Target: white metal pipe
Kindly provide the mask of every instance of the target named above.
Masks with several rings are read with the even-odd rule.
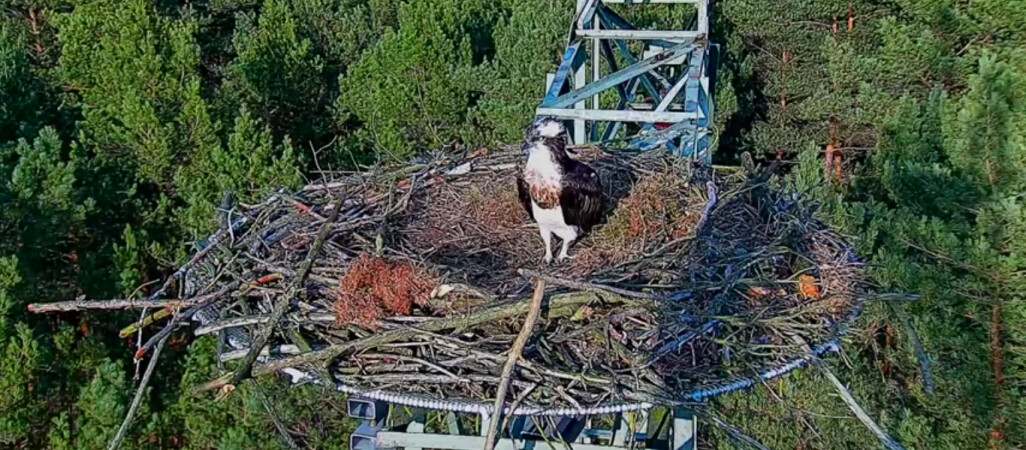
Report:
[[[683,42],[692,41],[704,34],[697,31],[659,30],[633,30],[611,29],[598,30],[590,29],[581,29],[576,32],[577,36],[585,38],[606,39],[633,40],[663,40],[673,42]]]
[[[650,123],[674,123],[698,118],[698,114],[693,112],[665,112],[622,110],[590,110],[555,108],[536,108],[536,116],[550,116],[558,119],[571,120],[606,121],[616,121]]]

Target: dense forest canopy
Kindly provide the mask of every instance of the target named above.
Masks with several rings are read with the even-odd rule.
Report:
[[[133,392],[132,342],[120,340],[111,320],[86,313],[41,317],[26,312],[28,302],[129,296],[190,255],[195,241],[216,227],[216,206],[227,189],[249,203],[278,187],[295,187],[323,171],[379,161],[402,161],[428,151],[515,142],[542,97],[545,75],[557,66],[573,11],[573,0],[0,0],[0,448],[104,448],[119,426]],[[1026,0],[719,0],[713,3],[713,41],[719,45],[716,89],[717,163],[734,164],[742,153],[786,161],[781,187],[822,202],[821,216],[855,240],[881,290],[921,293],[918,303],[868,305],[835,367],[870,413],[907,448],[1014,448],[1026,445],[1026,31]],[[129,448],[280,448],[273,424],[277,420],[301,443],[316,448],[344,448],[348,429],[340,397],[309,387],[287,390],[279,379],[245,386],[221,404],[188,388],[215,375],[215,341],[182,337],[167,352],[125,446]],[[874,440],[816,374],[801,372],[751,391],[717,400],[713,406],[725,419],[774,448],[864,448]],[[930,355],[935,387],[925,384],[902,320],[907,315]],[[633,17],[639,23],[685,23],[688,7],[653,5]],[[730,449],[732,442],[706,427],[703,442]]]

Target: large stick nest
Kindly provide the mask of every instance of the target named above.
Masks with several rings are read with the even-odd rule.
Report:
[[[262,374],[287,368],[292,377],[313,382],[335,382],[352,388],[483,402],[494,397],[505,355],[520,328],[530,302],[532,278],[544,274],[549,285],[543,313],[523,353],[510,390],[519,407],[584,408],[622,402],[676,403],[696,388],[756,374],[807,354],[807,347],[834,338],[864,293],[860,267],[848,243],[813,218],[807,205],[770,188],[765,177],[738,171],[717,172],[665,154],[614,154],[586,148],[574,156],[598,170],[605,189],[607,209],[603,223],[571,249],[572,260],[542,268],[543,243],[517,200],[514,180],[523,154],[504,152],[334,176],[291,194],[280,193],[260,204],[234,207],[221,222],[226,225],[181,273],[186,299],[216,292],[231,292],[194,317],[202,323],[196,334],[222,333],[230,346],[220,357],[224,362],[242,359],[254,337],[265,327],[274,304],[286,295],[291,302],[252,373]],[[344,202],[301,288],[295,285],[318,235],[338,201]]]

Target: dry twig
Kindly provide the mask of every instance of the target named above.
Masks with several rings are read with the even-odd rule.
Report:
[[[485,450],[492,450],[497,440],[496,432],[500,423],[507,390],[514,370],[534,327],[541,310],[542,301],[544,297],[545,279],[537,279],[533,298],[522,328],[509,352],[501,374],[494,404],[492,418],[486,439]]]

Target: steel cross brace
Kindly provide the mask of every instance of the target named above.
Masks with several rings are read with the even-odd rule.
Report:
[[[708,0],[578,0],[578,9],[569,37],[570,41],[557,72],[550,74],[545,96],[536,111],[536,116],[548,116],[574,122],[573,141],[580,145],[589,140],[603,142],[619,141],[618,135],[627,131],[627,148],[644,150],[665,147],[683,156],[697,156],[702,162],[712,162],[708,150],[713,109],[706,66],[708,62]],[[633,4],[666,3],[695,3],[697,13],[688,30],[640,30],[607,5],[612,3]],[[601,108],[599,93],[615,88],[618,99],[611,109]],[[640,41],[642,45],[640,59],[628,47],[628,41]],[[640,87],[652,102],[636,104],[634,99]],[[609,73],[603,77],[600,63],[604,59]],[[589,81],[583,68],[589,65],[593,70]],[[638,128],[626,128],[629,123],[637,124]],[[619,68],[618,60],[627,64]],[[568,79],[573,79],[573,90]]]

